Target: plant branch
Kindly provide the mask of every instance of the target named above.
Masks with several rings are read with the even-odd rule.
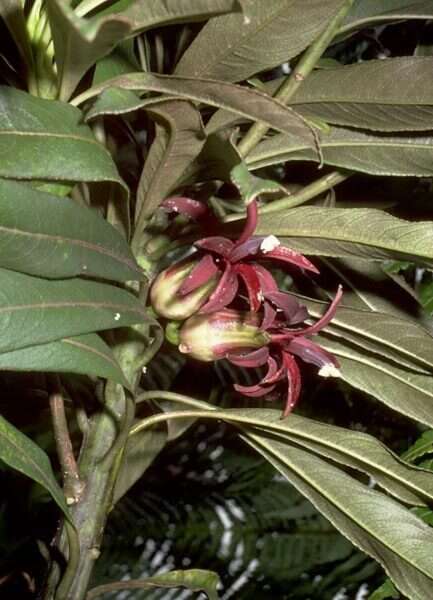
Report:
[[[277,92],[274,97],[282,103],[287,104],[302,83],[312,71],[338,31],[341,24],[347,15],[352,5],[354,0],[346,0],[338,12],[330,22],[322,33],[306,51],[301,58],[289,77],[283,83]],[[245,157],[252,151],[269,129],[268,125],[262,122],[254,123],[238,145],[238,150],[242,157]]]
[[[259,215],[268,214],[282,211],[299,206],[314,198],[349,178],[351,174],[350,172],[334,171],[306,186],[297,193],[278,199],[267,204],[259,209]],[[230,214],[224,218],[224,222],[228,222],[237,221],[245,218],[245,214]]]
[[[77,503],[84,489],[84,485],[79,475],[77,463],[74,454],[68,428],[63,395],[57,378],[56,379],[56,390],[50,394],[49,399],[52,421],[58,457],[60,464],[63,478],[64,492],[67,504],[70,505]]]

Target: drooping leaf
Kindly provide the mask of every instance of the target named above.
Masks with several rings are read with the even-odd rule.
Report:
[[[110,154],[94,137],[89,127],[82,122],[82,112],[66,103],[42,99],[10,87],[0,86],[0,153],[2,157],[0,164],[0,177],[16,179],[34,179],[44,181],[114,182],[126,194],[127,188],[119,176]]]
[[[179,23],[201,21],[206,20],[216,15],[233,12],[240,12],[243,7],[243,0],[212,0],[211,4],[208,0],[168,0],[163,1],[159,0],[119,0],[109,7],[100,11],[99,15],[110,14],[116,14],[133,22],[134,33],[141,32],[152,28]]]
[[[417,459],[429,454],[433,454],[433,430],[428,430],[423,433],[416,441],[402,456],[403,459],[409,462],[413,462]]]
[[[363,345],[363,339],[374,344],[370,348],[380,353],[383,346],[383,355],[391,357],[397,362],[401,359],[402,363],[416,370],[421,367],[428,368],[423,372],[432,373],[433,369],[433,336],[419,323],[383,312],[367,310],[360,310],[340,306],[330,325],[325,331],[331,335],[335,334],[343,339],[350,335],[351,342]],[[327,304],[302,297],[299,297],[301,303],[307,307],[310,314],[317,318],[324,314]]]
[[[173,393],[173,405],[181,405],[181,409],[176,414],[176,420],[183,420],[183,414],[187,417],[219,419],[239,426],[243,429],[260,430],[270,432],[277,437],[306,448],[320,455],[331,459],[336,462],[363,472],[374,478],[382,487],[398,498],[409,504],[419,504],[433,496],[433,474],[417,468],[402,461],[380,442],[370,435],[319,422],[294,414],[282,420],[280,411],[273,409],[230,409],[220,410],[209,404],[192,399],[184,404],[177,400]],[[169,411],[166,419],[170,419]]]
[[[402,367],[380,356],[333,338],[326,337],[321,335],[318,339],[320,345],[337,357],[340,364],[341,378],[355,388],[365,392],[396,411],[433,428],[433,417],[431,408],[433,399],[433,379],[431,375],[427,375]]]
[[[54,45],[59,82],[59,98],[66,101],[70,97],[81,78],[96,61],[109,53],[118,43],[132,32],[132,24],[129,20],[115,16],[108,16],[102,19],[98,16],[88,19],[80,18],[69,4],[60,0],[48,0],[47,5]]]
[[[211,19],[204,27],[185,53],[177,66],[176,73],[183,76],[202,77],[234,82],[244,80],[260,71],[282,64],[300,53],[322,32],[328,22],[343,5],[343,0],[316,0],[306,3],[301,0],[273,0],[267,3],[260,0],[251,0],[245,7],[245,13],[227,15]]]
[[[245,204],[247,205],[261,195],[272,193],[284,192],[284,188],[276,182],[271,180],[267,180],[257,177],[250,173],[245,163],[242,161],[231,170],[231,179],[233,183],[239,190],[239,192]]]
[[[321,134],[321,147],[325,164],[361,172],[373,175],[402,176],[431,176],[433,172],[432,161],[432,134],[404,134],[396,135],[373,133],[340,127],[332,127],[329,132]],[[287,161],[319,161],[318,155],[310,149],[305,149],[293,137],[277,134],[259,144],[250,154],[247,161],[250,168],[255,169]]]
[[[66,517],[70,519],[67,505],[61,489],[56,480],[48,457],[43,450],[6,420],[0,414],[0,457],[2,461],[12,468],[24,474],[44,487],[51,495],[53,499]]]
[[[251,120],[264,122],[270,127],[288,134],[293,138],[302,140],[302,144],[315,149],[315,139],[310,127],[298,114],[277,100],[262,92],[242,86],[209,79],[190,78],[166,75],[158,75],[151,73],[131,73],[131,74],[114,78],[90,89],[74,99],[73,104],[79,105],[86,100],[102,94],[108,88],[116,87],[126,90],[141,92],[157,92],[190,100],[219,108],[223,108]],[[102,100],[102,95],[96,101],[92,109],[92,115],[98,114],[98,102]],[[107,115],[107,105],[104,101],[104,110]],[[113,108],[118,114],[118,105]],[[143,99],[144,106],[149,100]]]
[[[9,269],[47,278],[65,278],[81,275],[86,275],[121,281],[133,279],[142,279],[143,276],[126,242],[120,233],[95,212],[79,205],[68,198],[60,199],[56,196],[41,192],[21,183],[0,179],[0,266]]]
[[[0,268],[0,326],[2,333],[0,340],[0,352],[6,352],[82,334],[120,327],[148,320],[145,309],[135,297],[127,291],[111,285],[77,279],[49,281]]]
[[[31,67],[33,61],[32,52],[30,47],[24,14],[23,5],[22,0],[3,0],[0,4],[0,17],[3,18],[21,55],[26,63],[27,67]]]
[[[433,9],[430,0],[356,0],[340,31],[341,35],[362,28],[370,27],[385,22],[413,19],[429,19],[433,18]]]
[[[148,113],[158,124],[156,135],[147,157],[140,179],[137,191],[137,215],[144,206],[144,215],[151,216],[162,200],[168,196],[191,163],[199,154],[205,142],[205,136],[200,113],[191,103],[183,100],[164,101],[147,109]]]
[[[261,215],[257,229],[257,235],[275,235],[280,236],[285,244],[305,254],[350,258],[355,257],[382,260],[389,258],[409,260],[430,268],[433,264],[433,233],[430,222],[408,222],[375,209],[340,209],[316,207],[300,207],[291,210],[285,214],[280,213]]]
[[[290,100],[290,106],[307,118],[318,118],[333,124],[380,131],[430,131],[433,112],[433,85],[430,75],[433,68],[433,57],[398,57],[385,60],[374,60],[328,69],[320,69],[311,74]],[[266,84],[267,91],[272,94],[281,84],[281,79]],[[406,84],[402,90],[402,81]]]
[[[260,436],[248,434],[247,441],[259,452],[304,495],[312,502],[314,506],[357,546],[380,563],[402,593],[414,600],[425,600],[433,586],[433,562],[427,550],[433,547],[433,531],[417,517],[401,505],[383,494],[364,485],[334,466],[302,449]]]
[[[102,58],[96,62],[93,78],[93,84],[95,85],[112,78],[126,73],[139,70],[140,66],[134,54],[134,39],[128,39],[119,43],[110,54]]]
[[[113,499],[114,505],[142,476],[148,467],[152,464],[156,457],[165,446],[168,437],[166,428],[160,429],[153,428],[150,430],[145,430],[129,438],[123,453],[122,464],[116,483]]]
[[[141,580],[134,580],[122,581],[111,584],[101,585],[90,590],[87,594],[86,600],[92,600],[104,593],[130,589],[133,590],[163,588],[171,589],[174,588],[181,588],[196,592],[204,592],[209,600],[218,600],[217,588],[219,584],[219,578],[217,574],[211,571],[196,569],[181,571],[172,571]]]
[[[120,383],[125,387],[129,386],[109,346],[97,335],[93,333],[20,349],[9,352],[0,353],[0,370],[76,373],[105,378]]]

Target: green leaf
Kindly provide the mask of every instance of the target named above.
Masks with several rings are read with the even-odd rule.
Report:
[[[346,33],[357,29],[369,27],[385,22],[412,19],[433,19],[433,13],[431,0],[356,0],[344,24],[339,33]]]
[[[0,267],[48,278],[65,278],[81,275],[93,276],[121,281],[144,278],[135,260],[127,243],[117,230],[96,213],[88,208],[82,207],[68,198],[59,199],[58,197],[39,191],[20,183],[0,179]]]
[[[272,193],[284,192],[284,187],[274,181],[262,179],[251,174],[244,162],[241,162],[231,170],[231,179],[233,183],[238,189],[241,196],[245,204],[248,205],[260,195]]]
[[[20,0],[2,0],[0,4],[0,17],[3,18],[22,57],[28,67],[32,67],[33,59],[32,52],[29,41],[23,7],[23,2]]]
[[[130,436],[126,445],[122,459],[122,465],[116,483],[113,499],[114,504],[139,480],[163,448],[167,442],[168,436],[166,427],[160,429],[154,428],[142,431],[136,435]]]
[[[48,343],[29,347],[0,354],[0,370],[53,372],[74,373],[82,374],[109,379],[128,387],[129,385],[109,346],[96,334],[91,333]]]
[[[94,137],[89,127],[83,123],[81,111],[65,103],[37,98],[19,90],[0,85],[0,152],[2,159],[0,163],[0,177],[16,179],[33,179],[45,181],[110,182],[119,186],[125,196],[128,192],[127,188],[119,176],[110,154]]]
[[[290,106],[309,119],[322,119],[328,123],[365,129],[394,132],[399,131],[417,131],[430,130],[433,114],[433,83],[430,76],[433,68],[433,57],[400,57],[383,60],[370,60],[365,62],[316,71],[309,76],[290,101]],[[271,94],[275,93],[283,79],[279,79],[266,85],[266,90]],[[402,87],[403,80],[405,85],[403,94]]]
[[[143,215],[150,217],[159,205],[175,188],[179,180],[192,162],[199,154],[204,144],[206,139],[200,114],[193,104],[182,100],[171,100],[162,102],[147,109],[148,114],[158,123],[156,135],[146,159],[137,190],[137,215],[143,206]]]
[[[166,75],[157,75],[150,73],[131,73],[131,74],[114,78],[90,89],[74,99],[73,104],[79,105],[86,100],[97,96],[110,87],[116,87],[126,90],[141,92],[145,91],[162,93],[225,109],[251,120],[264,122],[270,127],[288,134],[295,139],[302,140],[302,147],[307,146],[313,149],[316,147],[313,133],[309,125],[294,111],[277,100],[262,92],[242,86],[213,80],[181,77]],[[98,113],[98,102],[102,100],[103,94],[96,101],[92,109],[91,117]],[[143,99],[144,106],[148,103],[148,99]],[[107,111],[107,106],[104,101],[104,110]],[[118,105],[114,109],[118,115]]]
[[[117,590],[132,589],[138,590],[143,589],[165,588],[169,589],[176,588],[183,588],[195,592],[201,592],[205,593],[209,600],[218,600],[217,588],[220,582],[217,574],[211,571],[207,571],[199,569],[182,570],[168,572],[141,580],[126,580],[110,584],[102,585],[92,589],[87,593],[86,600],[92,600],[102,594]]]
[[[127,39],[117,45],[115,49],[108,55],[97,61],[94,72],[93,79],[93,86],[114,77],[134,71],[140,70],[140,66],[134,54],[134,39]]]
[[[340,127],[332,127],[329,132],[321,134],[321,147],[324,163],[330,165],[374,175],[401,176],[429,176],[433,175],[432,148],[433,139],[431,134],[405,134],[395,135],[372,133]],[[312,161],[319,162],[319,158],[316,152],[305,148],[292,136],[278,134],[260,143],[251,153],[246,161],[251,169],[255,169],[288,161]]]
[[[380,353],[383,346],[383,355],[407,366],[415,370],[423,367],[424,373],[433,373],[433,336],[417,322],[382,312],[367,310],[361,310],[340,306],[332,320],[331,325],[326,328],[325,332],[347,340],[349,335],[351,342],[363,345],[364,340],[374,344],[366,347]],[[297,295],[301,303],[305,305],[312,316],[319,318],[324,314],[327,304]]]
[[[248,434],[247,441],[259,452],[310,501],[327,518],[353,543],[380,563],[402,593],[406,594],[413,600],[425,600],[430,594],[433,583],[433,561],[430,549],[433,549],[433,531],[412,513],[396,502],[383,494],[364,485],[334,466],[302,449],[260,436]]]
[[[405,503],[418,505],[430,500],[433,496],[433,474],[408,464],[404,462],[379,441],[370,435],[319,422],[294,414],[282,420],[280,411],[272,409],[234,409],[216,410],[212,405],[191,400],[190,407],[202,409],[191,412],[182,402],[180,411],[176,415],[176,419],[183,420],[182,413],[187,417],[203,417],[222,420],[239,426],[243,429],[247,427],[253,430],[265,430],[280,438],[310,450],[333,461],[363,472],[373,478],[385,489]],[[173,404],[180,404],[174,396]],[[170,419],[170,412],[166,417]]]
[[[429,430],[424,432],[408,450],[406,450],[402,456],[403,460],[410,462],[413,462],[419,458],[423,457],[427,454],[433,453],[433,430]]]
[[[194,77],[204,77],[232,82],[241,81],[259,72],[279,65],[296,56],[310,44],[322,31],[328,22],[337,12],[343,4],[343,0],[322,0],[318,2],[307,2],[288,0],[274,0],[267,2],[260,0],[251,0],[245,8],[245,15],[233,14],[211,19],[205,26],[184,54],[177,67],[176,74]]]
[[[47,455],[31,440],[17,429],[0,415],[0,459],[9,466],[42,485],[51,495],[54,500],[65,516],[70,519],[68,508],[65,501],[64,495],[55,478]]]
[[[118,43],[132,33],[133,24],[130,20],[113,15],[102,18],[98,16],[87,19],[80,18],[69,4],[61,0],[46,0],[54,44],[59,83],[59,98],[66,101],[71,95],[82,77],[86,72],[97,60],[110,53]]]
[[[433,376],[420,373],[398,366],[377,354],[370,353],[346,343],[320,335],[318,341],[322,347],[333,353],[339,360],[341,378],[355,388],[363,391],[398,412],[433,428],[433,416],[431,408],[433,399]]]
[[[186,22],[202,21],[217,15],[235,11],[240,12],[242,5],[242,1],[234,0],[212,0],[211,4],[208,0],[182,0],[182,3],[175,0],[165,0],[165,3],[160,0],[119,0],[112,5],[99,13],[101,15],[114,13],[124,18],[132,21],[134,32],[143,31],[157,27]]]
[[[386,600],[390,599],[399,600],[400,596],[397,590],[393,584],[391,580],[387,579],[384,584],[377,589],[369,596],[368,600]]]
[[[0,353],[92,332],[121,327],[148,320],[145,309],[137,299],[127,291],[111,285],[77,279],[49,281],[0,268],[0,328],[2,332],[0,340]]]
[[[283,243],[306,254],[341,257],[345,258],[357,257],[366,259],[381,260],[387,259],[410,260],[420,265],[433,267],[433,231],[430,222],[407,222],[376,209],[340,209],[316,207],[299,207],[284,213],[261,215],[257,230],[258,235],[275,235],[281,237]]]

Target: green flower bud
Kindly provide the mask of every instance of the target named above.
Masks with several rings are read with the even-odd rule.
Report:
[[[158,275],[153,284],[150,292],[150,296],[152,307],[159,316],[172,320],[183,320],[188,318],[200,309],[205,303],[217,285],[219,277],[215,275],[203,284],[187,294],[182,295],[178,292],[187,278],[196,266],[199,260],[191,260],[189,261],[183,261],[163,271]]]
[[[229,354],[234,354],[260,348],[267,345],[271,339],[269,334],[260,329],[260,317],[254,312],[243,312],[227,309],[208,314],[196,315],[189,318],[182,326],[179,333],[180,342],[179,347],[180,352],[185,353],[198,360],[208,362],[223,358]]]

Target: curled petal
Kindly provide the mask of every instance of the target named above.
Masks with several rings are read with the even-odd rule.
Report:
[[[240,244],[236,244],[232,250],[229,258],[231,262],[237,262],[247,257],[256,255],[260,249],[261,244],[264,238],[262,237],[248,239]]]
[[[286,370],[288,383],[288,389],[286,403],[282,416],[282,418],[287,417],[296,404],[299,398],[301,390],[301,376],[298,365],[292,355],[285,352],[283,354],[283,362]]]
[[[204,216],[208,213],[208,207],[204,204],[196,200],[186,197],[182,197],[171,197],[166,199],[161,203],[161,207],[167,212],[173,212],[188,216],[189,217],[196,220]]]
[[[293,264],[301,268],[318,274],[319,270],[304,256],[302,254],[298,253],[293,250],[283,246],[279,246],[272,250],[265,252],[261,252],[261,257],[269,259],[280,260],[284,262]]]
[[[177,293],[181,296],[184,296],[193,291],[214,277],[219,271],[218,267],[214,264],[213,258],[209,255],[205,255],[195,266],[186,278],[180,287]]]
[[[268,300],[278,308],[283,311],[288,324],[299,322],[300,317],[304,316],[303,320],[308,317],[308,312],[306,308],[300,304],[297,298],[285,292],[276,291],[274,292],[266,292],[264,295],[266,300]]]
[[[258,213],[257,202],[254,198],[248,205],[247,208],[247,212],[246,219],[244,224],[244,228],[235,245],[241,245],[250,238],[253,234],[256,228],[257,224],[257,219]]]
[[[275,389],[275,385],[269,386],[262,386],[259,384],[252,386],[243,386],[238,384],[234,384],[234,389],[243,395],[250,397],[261,397],[266,395],[271,392]]]
[[[311,363],[320,368],[330,365],[337,367],[339,366],[337,359],[330,353],[314,342],[304,337],[298,336],[290,341],[285,347],[288,351],[297,356],[307,363]]]
[[[276,316],[276,311],[271,305],[269,302],[265,301],[264,304],[264,314],[262,322],[260,328],[265,331],[271,328],[274,324]]]
[[[251,263],[260,281],[262,293],[269,292],[278,291],[278,286],[274,278],[268,269],[256,263]]]
[[[248,368],[253,368],[262,366],[270,360],[274,360],[269,357],[269,351],[267,347],[263,347],[248,353],[240,354],[230,353],[226,355],[226,358],[233,364],[237,366]]]
[[[311,335],[316,333],[328,325],[334,316],[337,310],[338,305],[342,297],[343,293],[342,287],[343,286],[339,285],[336,295],[331,304],[326,312],[317,322],[300,332],[303,335]]]
[[[240,276],[244,283],[248,293],[250,307],[252,311],[256,312],[259,310],[263,298],[261,289],[260,280],[253,266],[244,263],[234,264],[234,272]]]
[[[221,236],[212,236],[214,237],[209,237],[198,240],[193,244],[198,248],[212,252],[221,256],[225,258],[228,258],[234,245],[234,243],[230,240]]]
[[[262,379],[261,384],[272,384],[277,382],[285,377],[285,368],[283,364],[279,369],[277,362],[273,357],[269,357],[268,364],[268,371],[264,378]]]
[[[208,301],[202,306],[198,312],[199,314],[203,314],[221,310],[230,304],[236,296],[238,289],[238,284],[237,277],[229,263],[227,263],[223,274],[216,288],[210,296]]]

